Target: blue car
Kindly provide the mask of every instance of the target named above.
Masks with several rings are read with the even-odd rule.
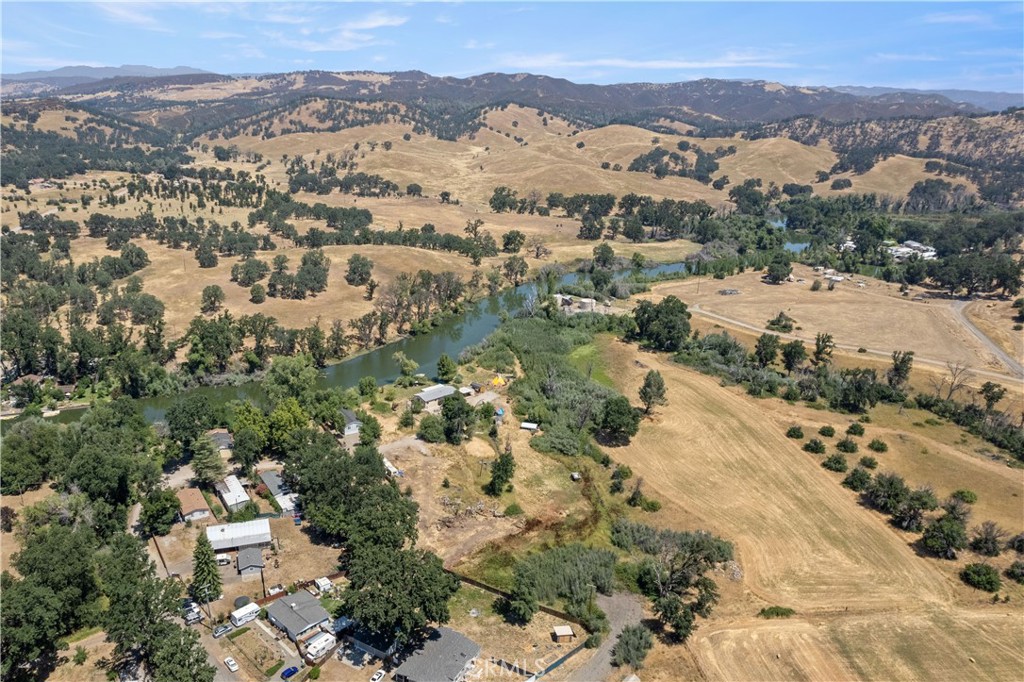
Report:
[[[298,673],[299,669],[298,667],[293,666],[284,670],[281,674],[281,680],[287,680],[294,676],[294,675]]]

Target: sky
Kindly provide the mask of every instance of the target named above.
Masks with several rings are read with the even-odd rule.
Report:
[[[757,79],[796,85],[866,85],[928,89],[964,89],[1017,92],[1024,90],[1024,3],[879,2],[553,3],[489,2],[407,3],[244,3],[1,2],[3,74],[73,65],[112,66],[135,64],[164,67],[183,65],[226,74],[321,70],[424,71],[434,75],[462,77],[488,72],[532,72],[586,83],[675,82],[706,78]]]

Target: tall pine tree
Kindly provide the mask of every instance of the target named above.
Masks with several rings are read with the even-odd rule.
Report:
[[[193,555],[193,578],[190,588],[191,595],[198,602],[205,603],[218,598],[221,594],[222,584],[216,561],[214,550],[207,536],[203,533],[199,535]]]

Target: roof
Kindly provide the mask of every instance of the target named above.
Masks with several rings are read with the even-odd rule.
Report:
[[[320,603],[318,599],[304,590],[300,590],[275,601],[267,607],[268,615],[271,617],[294,637],[306,630],[319,624],[330,620],[330,616]]]
[[[256,567],[262,568],[265,565],[262,557],[262,551],[258,548],[246,548],[239,551],[237,557],[237,569],[240,571],[247,568]]]
[[[350,639],[362,645],[371,647],[379,652],[390,654],[396,645],[396,641],[394,637],[389,638],[382,633],[372,631],[361,625],[359,625],[349,636]]]
[[[571,637],[576,635],[570,625],[560,625],[553,628],[554,635],[557,637],[569,636]]]
[[[344,418],[346,426],[355,423],[361,423],[354,411],[346,408],[340,408],[339,411]]]
[[[460,633],[445,626],[437,629],[419,646],[410,653],[395,671],[394,678],[402,676],[412,681],[432,682],[453,681],[459,678],[469,662],[479,656],[481,650],[480,646]]]
[[[268,519],[258,519],[250,521],[209,526],[205,529],[208,538],[216,551],[239,546],[270,543],[272,537]]]
[[[413,396],[425,402],[432,402],[456,393],[456,388],[449,385],[437,384],[421,391]]]
[[[267,487],[273,497],[290,494],[291,490],[284,482],[279,472],[275,471],[266,471],[260,474],[260,478]]]
[[[181,489],[176,491],[176,496],[180,503],[182,515],[187,515],[197,511],[205,511],[209,512],[210,510],[200,490],[194,487]]]
[[[233,448],[234,444],[233,436],[225,429],[214,429],[207,432],[207,435],[218,449],[229,449]]]
[[[216,488],[225,503],[230,506],[246,503],[250,500],[249,496],[236,476],[230,475],[223,480],[223,482],[216,484]]]

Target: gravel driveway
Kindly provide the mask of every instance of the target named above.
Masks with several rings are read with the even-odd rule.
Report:
[[[608,615],[610,630],[600,646],[588,662],[569,677],[572,682],[600,682],[606,680],[612,674],[611,653],[619,634],[625,626],[640,623],[643,617],[643,601],[640,596],[626,592],[621,592],[608,596],[598,594],[596,603]]]

